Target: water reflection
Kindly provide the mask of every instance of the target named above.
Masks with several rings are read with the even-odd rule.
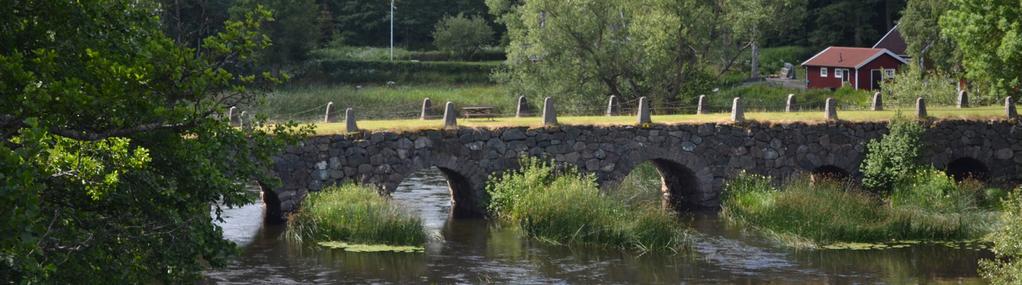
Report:
[[[252,205],[226,211],[225,237],[243,246],[242,254],[223,269],[208,272],[205,283],[218,284],[396,283],[505,283],[528,284],[551,283],[713,283],[924,283],[945,282],[980,283],[976,277],[976,259],[990,256],[988,252],[932,246],[925,246],[877,251],[797,251],[777,246],[770,241],[722,223],[714,214],[697,214],[686,217],[684,222],[694,229],[692,254],[654,254],[638,255],[614,249],[553,246],[522,237],[512,230],[493,225],[485,220],[448,220],[452,201],[443,176],[436,170],[421,172],[407,179],[392,196],[395,201],[403,204],[408,211],[422,218],[429,232],[436,237],[427,244],[425,253],[353,253],[290,245],[282,239],[283,225],[262,225],[262,205]]]

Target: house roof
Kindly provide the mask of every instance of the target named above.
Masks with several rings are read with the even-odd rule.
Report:
[[[901,55],[906,55],[905,51],[907,50],[907,44],[901,34],[896,24],[889,32],[872,47],[875,48],[883,48],[887,49],[896,54]]]
[[[891,56],[903,63],[908,63],[905,59],[886,49],[880,48],[837,47],[832,45],[801,64],[804,66],[819,66],[834,67],[853,68],[858,69],[879,57],[886,54]]]

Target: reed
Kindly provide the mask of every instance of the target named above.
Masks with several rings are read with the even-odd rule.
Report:
[[[310,193],[304,201],[300,210],[289,218],[286,236],[289,240],[298,242],[339,241],[353,243],[399,245],[423,245],[427,238],[421,220],[402,211],[388,199],[380,195],[373,188],[351,184],[327,188],[319,192]]]
[[[491,198],[489,208],[494,215],[503,221],[518,227],[529,236],[555,244],[585,244],[627,248],[643,251],[677,250],[684,245],[684,233],[675,215],[658,207],[630,205],[600,192],[593,176],[580,173],[574,169],[558,169],[538,159],[528,157],[522,161],[523,168],[492,179],[486,188]]]
[[[861,190],[847,182],[831,181],[813,182],[803,177],[785,183],[780,187],[772,187],[769,177],[743,173],[728,183],[722,202],[722,214],[728,221],[761,229],[780,240],[809,241],[809,244],[821,245],[839,242],[885,242],[915,240],[938,241],[954,241],[980,238],[992,230],[996,217],[995,212],[977,206],[975,197],[960,188],[942,173],[920,172],[910,183],[903,185],[890,198],[885,199]]]

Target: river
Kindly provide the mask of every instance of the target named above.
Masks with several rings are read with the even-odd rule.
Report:
[[[884,250],[796,250],[779,246],[755,234],[729,226],[712,213],[688,214],[682,219],[694,232],[691,252],[675,254],[640,254],[614,249],[556,246],[521,237],[512,230],[502,229],[487,221],[448,219],[450,199],[445,180],[438,171],[424,171],[406,179],[392,197],[422,219],[433,239],[427,244],[425,253],[354,253],[289,244],[282,236],[284,225],[263,224],[263,207],[259,203],[225,211],[224,236],[241,247],[241,254],[232,260],[226,268],[206,271],[204,284],[243,284],[432,283],[504,283],[527,284],[569,283],[576,284],[675,283],[863,283],[915,284],[946,283],[964,284],[983,283],[977,276],[977,260],[993,256],[987,251],[926,245]]]

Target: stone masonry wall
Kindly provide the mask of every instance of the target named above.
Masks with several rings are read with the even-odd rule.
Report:
[[[741,169],[781,179],[797,173],[837,167],[856,178],[868,139],[879,137],[887,131],[885,123],[860,123],[838,122],[815,124],[765,124],[752,122],[741,124],[701,124],[655,125],[649,128],[630,126],[564,126],[548,128],[524,128],[429,130],[402,133],[382,132],[313,137],[298,145],[291,147],[275,159],[274,171],[284,184],[278,189],[266,189],[276,205],[268,205],[282,215],[295,210],[308,192],[349,181],[380,186],[384,193],[392,192],[403,179],[418,170],[436,166],[447,177],[451,187],[455,216],[483,215],[484,187],[487,177],[517,167],[518,158],[523,155],[546,157],[597,174],[598,182],[605,188],[620,182],[637,165],[651,160],[665,178],[666,197],[679,208],[713,208],[718,206],[720,191],[725,180]],[[985,164],[990,182],[1006,186],[1019,182],[1022,171],[1022,129],[1014,123],[1006,121],[943,121],[931,123],[924,137],[923,160],[941,169],[959,158],[972,158]]]

